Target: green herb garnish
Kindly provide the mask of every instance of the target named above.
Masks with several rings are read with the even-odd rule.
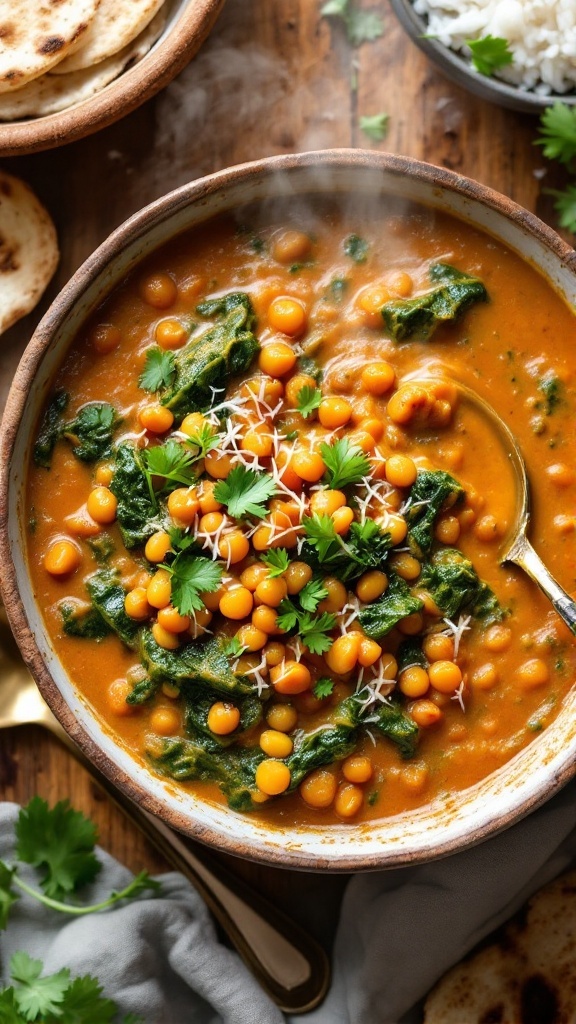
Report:
[[[390,115],[382,112],[374,115],[360,117],[359,122],[359,128],[365,135],[374,141],[378,142],[383,141],[387,134],[389,125]]]
[[[299,391],[297,399],[297,409],[304,418],[309,418],[319,407],[323,397],[320,389],[309,385],[304,385]]]
[[[488,35],[476,40],[466,40],[466,44],[470,49],[472,62],[477,71],[486,76],[491,76],[497,70],[512,63],[514,59],[507,40],[503,38]]]
[[[324,699],[332,695],[334,687],[334,681],[328,677],[319,678],[313,688],[313,695],[319,699]]]
[[[269,567],[269,578],[273,578],[281,576],[288,568],[290,563],[290,559],[287,550],[283,548],[273,548],[261,555],[261,560]]]
[[[252,469],[248,469],[241,465],[233,468],[225,480],[219,480],[214,488],[214,496],[216,500],[227,506],[228,511],[231,516],[237,519],[250,515],[262,519],[267,513],[266,503],[276,492],[276,484],[272,477]]]
[[[138,381],[140,389],[150,392],[155,392],[168,387],[173,383],[176,373],[175,355],[170,351],[166,351],[157,346],[153,346],[147,350],[144,367]]]
[[[326,466],[326,479],[328,487],[334,489],[342,489],[353,484],[361,482],[363,478],[369,475],[371,469],[369,459],[359,446],[351,444],[345,437],[329,445],[323,442],[320,447],[320,453]]]
[[[171,564],[162,566],[170,573],[172,586],[171,595],[171,601],[181,615],[189,616],[205,607],[200,595],[203,591],[210,593],[216,591],[220,586],[223,574],[223,568],[212,560],[203,556],[193,554],[185,550],[180,552]]]

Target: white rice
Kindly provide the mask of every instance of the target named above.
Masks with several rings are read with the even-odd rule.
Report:
[[[563,93],[573,90],[576,85],[576,0],[414,0],[415,11],[428,19],[428,33],[450,48],[470,56],[466,41],[490,35],[507,39],[514,62],[497,70],[495,76],[509,83],[540,94]]]

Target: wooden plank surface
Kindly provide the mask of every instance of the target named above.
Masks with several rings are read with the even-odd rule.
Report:
[[[43,310],[82,261],[127,216],[164,193],[200,175],[237,163],[273,154],[341,146],[375,146],[359,131],[358,117],[384,111],[390,115],[389,135],[377,148],[426,160],[474,177],[548,218],[551,205],[539,198],[543,160],[534,144],[536,121],[480,101],[445,80],[404,35],[384,0],[379,0],[386,27],[381,39],[352,50],[341,27],[319,18],[319,0],[229,0],[212,36],[201,52],[168,89],[126,119],[87,140],[48,153],[3,161],[7,170],[28,179],[52,213],[59,232],[62,257],[57,275],[42,306],[3,337],[0,352],[0,400],[3,406],[14,367]],[[0,796],[23,803],[37,793],[52,801],[66,797],[97,821],[102,845],[135,871],[144,867],[157,872],[166,866],[152,848],[98,792],[86,774],[53,739],[32,726],[0,735]],[[222,858],[288,910],[323,937],[333,932],[342,880],[271,869]]]

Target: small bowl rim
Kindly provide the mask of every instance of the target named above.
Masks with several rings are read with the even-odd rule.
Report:
[[[188,0],[177,14],[174,23],[165,30],[151,49],[135,64],[94,95],[59,112],[34,118],[0,122],[0,155],[5,157],[28,154],[55,148],[77,141],[106,127],[130,113],[168,84],[185,66],[195,54],[208,36],[226,0]]]
[[[552,93],[546,96],[507,83],[496,78],[483,75],[474,71],[466,57],[437,40],[426,36],[426,22],[424,17],[415,11],[412,0],[390,0],[392,10],[409,37],[448,78],[457,84],[483,99],[497,103],[509,109],[539,115],[547,107],[558,101],[576,106],[576,84],[571,92],[566,94]]]
[[[57,331],[90,285],[122,250],[148,234],[153,228],[189,205],[248,180],[301,168],[359,167],[363,170],[387,171],[397,178],[410,176],[440,190],[443,186],[465,199],[478,200],[531,235],[553,253],[571,273],[576,274],[576,251],[536,216],[490,188],[451,171],[407,157],[362,150],[338,149],[271,157],[234,166],[188,183],[156,200],[126,220],[94,251],[66,284],[40,322],[23,355],[12,382],[0,431],[0,557],[4,570],[0,578],[0,588],[10,624],[23,657],[56,717],[89,760],[129,797],[171,827],[218,850],[276,867],[337,872],[383,869],[431,861],[461,851],[494,836],[544,803],[576,774],[576,759],[564,762],[551,773],[544,762],[541,781],[513,809],[502,808],[489,822],[473,826],[465,837],[435,838],[433,847],[363,854],[360,841],[354,854],[344,848],[337,859],[295,850],[283,853],[280,829],[269,828],[269,835],[278,841],[254,848],[249,839],[213,829],[155,795],[120,766],[92,738],[65,699],[50,672],[28,619],[18,587],[10,540],[9,496],[12,456],[30,386]]]

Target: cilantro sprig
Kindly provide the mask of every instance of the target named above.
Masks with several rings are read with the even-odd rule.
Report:
[[[288,568],[290,563],[290,559],[286,548],[273,548],[261,555],[261,560],[268,566],[269,572],[269,577],[273,578],[281,576]]]
[[[190,486],[197,480],[195,465],[199,457],[192,451],[174,439],[170,439],[162,444],[147,448],[142,451],[142,462],[152,500],[156,504],[158,494],[169,489],[171,484],[175,485]],[[164,482],[159,490],[154,488],[153,477],[162,478]]]
[[[238,465],[233,468],[225,480],[219,480],[214,488],[214,495],[215,499],[226,506],[230,515],[239,520],[249,515],[258,518],[263,518],[267,513],[266,502],[277,492],[276,484],[272,477],[266,474]]]
[[[379,142],[384,140],[388,132],[390,116],[389,114],[382,112],[372,115],[361,116],[359,119],[359,128],[367,137],[374,141]]]
[[[565,190],[545,189],[546,194],[553,196],[555,200],[553,205],[558,215],[558,219],[559,225],[576,235],[576,183],[567,186]]]
[[[312,654],[320,655],[326,652],[332,645],[332,640],[329,635],[335,627],[337,618],[334,614],[325,612],[318,616],[314,616],[309,611],[297,606],[291,599],[285,598],[278,607],[277,626],[289,633],[296,630],[299,638]]]
[[[362,478],[370,474],[371,468],[369,459],[359,446],[352,444],[344,437],[329,445],[323,442],[320,447],[320,453],[326,467],[326,481],[329,488],[336,489],[342,489],[348,486],[361,482]]]
[[[189,548],[183,548],[178,553],[173,562],[162,566],[171,575],[171,602],[182,616],[191,616],[196,611],[202,610],[205,606],[200,593],[210,593],[216,591],[221,584],[223,573],[223,568],[211,559],[201,555],[191,552]]]
[[[312,578],[302,589],[299,593],[299,601],[302,608],[306,611],[311,612],[315,612],[320,602],[328,597],[328,591],[324,585],[323,581],[318,579]]]
[[[471,59],[474,66],[479,73],[488,77],[501,68],[513,62],[513,54],[509,47],[508,41],[504,38],[488,35],[479,39],[465,41],[471,52]]]
[[[569,167],[576,157],[576,107],[571,107],[564,103],[558,101],[543,110],[540,120],[541,135],[534,143],[541,146],[545,157],[552,160],[556,160]]]
[[[116,1003],[102,996],[103,989],[98,980],[89,974],[71,979],[70,970],[65,968],[51,975],[44,975],[42,961],[31,958],[26,952],[18,951],[10,958],[10,974],[13,985],[0,990],[0,1020],[6,1024],[110,1024],[117,1019],[118,1008]],[[132,1014],[123,1017],[123,1024],[138,1024],[143,1020]]]
[[[384,31],[384,23],[379,13],[374,9],[368,10],[360,9],[353,0],[329,0],[321,6],[320,14],[324,17],[333,17],[339,19],[344,25],[350,44],[356,47],[365,42],[373,41],[381,37]]]
[[[334,681],[328,677],[320,677],[314,685],[312,693],[319,699],[324,699],[332,695],[334,687]]]
[[[176,364],[173,352],[164,350],[157,346],[152,346],[147,351],[143,370],[139,378],[138,384],[141,389],[152,393],[157,392],[172,385],[176,374]]]
[[[42,891],[35,889],[21,878],[16,867],[0,861],[0,928],[6,928],[10,909],[22,891],[51,909],[74,916],[82,916],[112,907],[121,900],[133,898],[144,890],[157,890],[161,886],[145,872],[136,875],[122,891],[113,893],[104,900],[89,906],[68,903],[63,901],[95,878],[102,867],[94,852],[97,836],[95,827],[82,813],[72,809],[67,801],[60,801],[51,810],[41,797],[34,797],[25,808],[20,810],[16,826],[16,859],[34,866],[41,874],[40,883]]]
[[[305,419],[312,416],[315,411],[319,408],[323,397],[320,388],[314,387],[310,385],[304,385],[300,390],[297,397],[297,409]]]

